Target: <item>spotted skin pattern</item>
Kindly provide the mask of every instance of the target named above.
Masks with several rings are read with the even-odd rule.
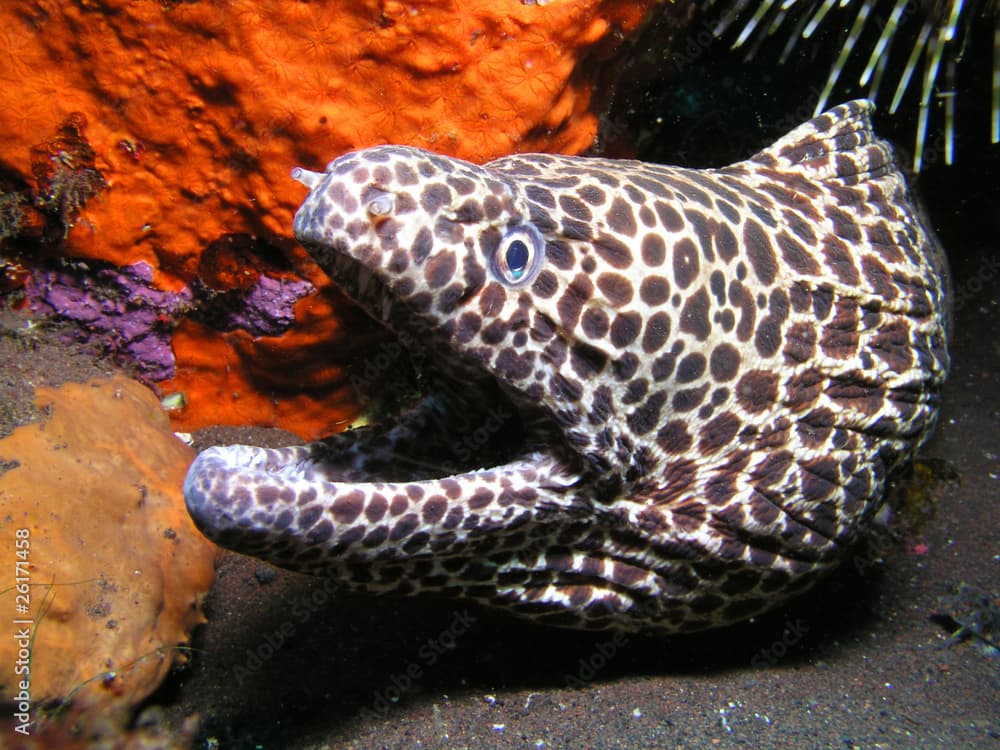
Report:
[[[418,348],[429,394],[394,423],[349,432],[318,443],[276,450],[236,446],[206,449],[193,464],[184,487],[189,510],[202,531],[225,546],[294,569],[332,576],[354,589],[411,594],[426,592],[464,597],[558,626],[680,632],[718,626],[756,615],[809,586],[836,565],[881,504],[886,478],[922,446],[933,426],[947,369],[946,268],[936,241],[920,219],[887,144],[874,138],[869,121],[870,103],[856,100],[809,121],[753,158],[721,169],[695,170],[640,163],[534,154],[508,157],[480,166],[410,148],[385,145],[334,160],[322,174],[298,170],[292,175],[312,189],[295,218],[295,233],[326,272],[369,312]]]

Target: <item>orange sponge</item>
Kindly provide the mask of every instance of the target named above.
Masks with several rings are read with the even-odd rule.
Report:
[[[156,397],[144,386],[118,375],[111,378],[36,390],[36,402],[46,415],[42,422],[19,427],[0,443],[0,548],[8,558],[0,568],[0,608],[15,637],[0,638],[0,677],[3,700],[15,700],[23,690],[33,703],[76,695],[93,702],[134,705],[150,694],[184,653],[177,648],[204,619],[199,603],[213,582],[215,548],[196,531],[185,509],[180,487],[194,452],[175,437]]]
[[[215,271],[201,257],[204,250],[232,237],[281,249],[318,291],[296,304],[294,327],[282,337],[281,351],[297,351],[295,405],[256,374],[271,367],[274,341],[258,342],[187,324],[175,342],[176,376],[165,390],[184,392],[188,407],[174,416],[179,427],[189,429],[219,421],[243,422],[246,413],[257,414],[254,423],[286,427],[307,438],[317,437],[315,419],[303,424],[305,412],[332,408],[350,418],[357,407],[345,392],[342,368],[331,369],[327,344],[338,340],[343,302],[331,307],[327,280],[290,242],[292,215],[305,193],[288,175],[294,165],[317,169],[348,150],[389,142],[418,146],[480,162],[524,150],[578,153],[593,145],[599,116],[617,78],[619,52],[655,4],[653,0],[572,0],[531,3],[520,0],[360,0],[312,2],[281,0],[232,0],[226,3],[111,0],[68,2],[14,0],[0,3],[0,141],[4,143],[3,169],[36,186],[43,209],[63,213],[71,226],[58,251],[68,256],[105,260],[119,267],[148,262],[158,289],[177,292],[206,273],[208,286],[229,283],[238,289],[255,280],[256,269]],[[226,367],[206,362],[205,352],[221,350]],[[57,177],[69,175],[72,189],[56,190]],[[317,306],[329,315],[320,318],[310,312]],[[689,4],[680,2],[676,14],[686,14]],[[220,401],[219,379],[228,381]]]

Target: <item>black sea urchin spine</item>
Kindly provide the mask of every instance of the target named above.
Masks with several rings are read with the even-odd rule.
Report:
[[[992,25],[993,36],[991,116],[991,142],[1000,142],[1000,3],[996,0],[733,0],[706,0],[704,9],[718,8],[720,15],[713,32],[720,37],[735,33],[732,49],[747,49],[746,60],[753,59],[768,37],[785,38],[779,61],[785,63],[795,51],[814,41],[819,30],[841,28],[841,43],[814,108],[817,114],[825,109],[845,69],[859,67],[865,60],[857,82],[876,101],[891,66],[889,113],[895,113],[911,87],[918,91],[919,102],[913,168],[921,170],[933,101],[939,100],[944,109],[944,158],[951,165],[954,155],[957,69],[981,58],[968,50],[975,29],[984,24]],[[902,67],[889,62],[905,58]]]

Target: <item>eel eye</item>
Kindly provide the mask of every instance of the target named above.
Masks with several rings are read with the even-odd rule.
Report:
[[[494,252],[492,266],[493,274],[504,284],[511,287],[524,287],[532,281],[541,267],[544,254],[544,242],[540,233],[533,225],[523,224],[510,229],[503,237]]]

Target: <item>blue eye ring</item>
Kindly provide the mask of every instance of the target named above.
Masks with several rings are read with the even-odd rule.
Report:
[[[525,287],[533,281],[542,265],[545,244],[540,232],[532,224],[522,224],[510,228],[503,236],[493,253],[491,261],[491,269],[495,277],[506,286],[514,288]]]

